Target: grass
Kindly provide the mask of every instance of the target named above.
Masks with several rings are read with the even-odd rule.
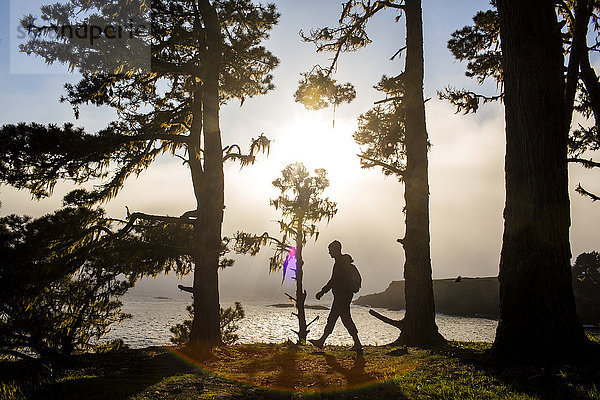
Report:
[[[139,400],[162,399],[172,400],[195,399],[375,399],[379,398],[402,399],[531,399],[564,398],[600,399],[600,372],[596,366],[586,368],[564,365],[548,369],[529,367],[509,368],[495,363],[488,357],[489,344],[479,343],[451,342],[447,348],[435,351],[412,348],[406,350],[390,347],[366,347],[363,355],[359,356],[343,347],[326,347],[324,352],[309,346],[298,346],[291,344],[262,344],[238,345],[216,349],[210,358],[199,361],[174,349],[150,348],[103,354],[88,354],[71,357],[64,366],[42,367],[24,363],[0,363],[0,399],[132,399]]]

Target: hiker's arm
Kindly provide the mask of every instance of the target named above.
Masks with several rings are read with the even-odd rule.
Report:
[[[327,283],[321,290],[321,291],[316,294],[316,298],[319,299],[325,294],[331,290],[333,285],[334,278],[335,272],[335,265],[334,267],[331,278],[330,279]]]

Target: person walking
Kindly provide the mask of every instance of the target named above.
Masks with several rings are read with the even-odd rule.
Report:
[[[351,350],[356,351],[362,351],[362,346],[358,336],[358,331],[355,324],[352,319],[350,311],[350,306],[354,294],[360,289],[361,281],[361,277],[358,269],[354,266],[352,257],[341,252],[342,246],[339,241],[335,240],[329,244],[328,248],[330,256],[335,260],[331,278],[323,288],[316,294],[316,298],[320,300],[324,294],[332,290],[334,299],[323,334],[319,339],[312,339],[308,341],[318,348],[322,349],[327,338],[333,330],[338,318],[341,318],[344,325],[354,340],[354,344]]]

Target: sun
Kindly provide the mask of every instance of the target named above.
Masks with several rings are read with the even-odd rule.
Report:
[[[310,170],[325,168],[330,185],[326,195],[339,199],[343,197],[351,198],[357,187],[362,187],[369,176],[361,167],[357,154],[361,151],[351,136],[356,129],[356,120],[347,120],[336,118],[334,127],[332,110],[316,111],[301,110],[290,117],[286,123],[269,130],[269,137],[272,141],[268,157],[259,155],[255,164],[241,171],[238,166],[231,165],[227,173],[227,199],[244,198],[247,203],[265,204],[265,213],[269,213],[267,199],[277,197],[277,192],[272,183],[286,166],[300,161]],[[250,185],[252,190],[247,189]]]
[[[338,173],[348,174],[361,169],[356,155],[360,150],[351,137],[355,129],[355,123],[336,118],[334,128],[332,112],[302,111],[285,126],[281,127],[274,138],[272,148],[273,161],[277,161],[283,167],[292,162],[302,162],[310,169],[325,168],[329,174]]]

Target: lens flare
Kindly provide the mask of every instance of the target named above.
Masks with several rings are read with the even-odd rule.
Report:
[[[296,257],[296,248],[291,248],[287,257],[284,263],[283,268],[282,285],[286,279],[286,277],[293,280],[296,279],[297,260]]]
[[[191,366],[208,374],[247,386],[279,394],[317,394],[321,393],[340,394],[372,388],[376,388],[415,370],[422,363],[417,360],[406,360],[396,357],[392,361],[386,360],[381,367],[371,364],[380,360],[381,356],[353,356],[340,354],[341,348],[331,347],[331,354],[322,352],[314,353],[301,349],[297,350],[287,349],[287,344],[254,344],[252,345],[239,345],[216,348],[211,351],[211,356],[199,359],[187,352],[173,347],[164,347],[171,355]],[[393,363],[402,363],[388,371],[383,371]],[[302,359],[308,357],[315,359],[309,361],[310,369]]]

